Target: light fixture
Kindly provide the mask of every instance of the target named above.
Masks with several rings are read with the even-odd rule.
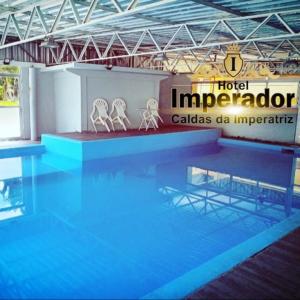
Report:
[[[154,58],[153,60],[155,61],[159,61],[163,62],[164,61],[168,61],[168,58],[166,54],[164,53],[158,53]]]
[[[111,63],[106,65],[106,69],[110,71],[111,69],[112,71],[113,65]]]
[[[4,58],[3,60],[3,64],[6,65],[10,65],[10,59],[8,58]]]
[[[47,37],[44,39],[45,40],[41,42],[40,47],[51,49],[54,49],[59,47],[58,43],[52,38],[51,37]]]

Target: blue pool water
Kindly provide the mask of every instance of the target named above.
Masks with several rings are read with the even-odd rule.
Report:
[[[143,154],[118,158],[86,162],[82,165],[50,154],[0,159],[0,298],[139,298],[146,295],[240,244],[297,214],[300,208],[300,176],[297,158],[291,155],[215,145],[204,146]]]

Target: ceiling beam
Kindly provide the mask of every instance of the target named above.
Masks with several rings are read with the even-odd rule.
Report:
[[[248,27],[249,33],[246,38],[239,38],[232,28],[233,33],[231,40],[224,40],[214,39],[209,41],[209,37],[215,32],[218,24],[223,21],[224,22],[231,19],[240,20],[250,19],[255,17],[236,17],[218,20],[212,20],[199,22],[195,22],[188,24],[183,24],[164,26],[157,26],[156,29],[152,28],[135,30],[130,30],[126,32],[122,32],[123,34],[127,33],[128,34],[134,33],[140,36],[138,44],[133,51],[129,51],[129,45],[125,38],[120,39],[120,33],[116,32],[114,33],[95,35],[93,37],[97,43],[97,37],[104,38],[109,41],[102,56],[94,59],[86,59],[80,61],[87,62],[119,58],[136,56],[155,55],[159,53],[180,52],[188,51],[198,49],[206,49],[210,47],[217,47],[234,43],[241,44],[242,46],[246,44],[247,46],[243,47],[242,52],[248,45],[254,42],[255,50],[258,50],[258,46],[255,42],[264,42],[264,43],[276,41],[280,42],[281,39],[300,38],[300,33],[290,32],[273,34],[267,37],[259,37],[253,36],[253,29]],[[191,38],[184,43],[174,43],[177,39],[180,31],[192,25],[210,24],[211,29],[201,41]],[[144,46],[142,42],[147,32],[155,30],[156,35],[167,29],[172,29],[176,32],[166,41],[162,41],[166,46],[161,45],[157,39],[154,44],[160,46],[155,48],[140,49]],[[116,39],[117,35],[121,43],[117,41],[118,46],[123,50],[123,53],[116,56],[109,54],[109,51],[112,47]],[[266,19],[275,14],[268,14],[256,15],[255,18]],[[260,56],[264,57],[263,50],[259,47]],[[265,22],[258,23],[257,28],[258,28]],[[294,51],[298,52],[299,50],[295,45]],[[71,42],[73,38],[69,38],[69,42]],[[155,40],[157,37],[151,37]],[[77,40],[72,42],[76,44]],[[296,11],[292,11],[289,13],[293,13]],[[201,31],[201,27],[197,30]],[[188,30],[186,30],[186,31],[188,35]],[[59,60],[58,63],[62,63]]]
[[[75,25],[71,25],[66,27],[61,28],[57,28],[56,20],[52,25],[51,29],[48,33],[36,35],[36,36],[26,39],[22,39],[18,42],[10,43],[5,44],[2,37],[2,42],[0,48],[1,49],[9,47],[15,45],[21,44],[32,41],[43,39],[48,36],[53,36],[63,34],[69,32],[73,32],[87,28],[94,25],[98,25],[106,21],[112,20],[117,18],[121,18],[129,16],[134,16],[139,13],[149,10],[152,10],[161,6],[177,1],[178,0],[161,0],[155,2],[141,5],[129,10],[126,10],[118,13],[112,14],[91,20],[90,20],[85,23]],[[56,19],[60,19],[61,15],[59,13],[56,17]],[[63,8],[65,0],[61,4],[60,8]],[[5,24],[8,25],[9,18]],[[7,17],[10,18],[12,16],[10,15]]]
[[[16,14],[21,13],[25,15],[30,16],[33,10],[37,8],[41,11],[42,4],[44,9],[43,15],[47,20],[47,21],[51,20],[51,24],[57,18],[51,14],[46,13],[45,11],[53,6],[57,5],[62,3],[62,0],[55,0],[47,1],[46,7],[44,0],[39,0],[34,3],[34,5],[26,6],[25,7],[21,5],[23,3],[14,3],[14,6],[8,6],[0,5],[0,9],[4,12],[0,14],[0,18],[7,17],[12,13]],[[140,13],[136,13],[135,17],[138,18],[150,21],[155,23],[167,25],[174,25],[178,23],[161,19],[161,18],[146,16]],[[117,14],[118,13],[117,9],[109,6],[100,4],[100,1],[94,0],[94,6],[92,11],[96,9]],[[124,28],[109,25],[99,24],[98,27],[103,28],[103,32],[120,31]],[[74,2],[80,6],[90,6],[90,4],[82,0],[74,0]],[[65,21],[73,25],[74,21],[72,18],[65,17],[63,14],[61,17],[61,21]],[[138,0],[135,0],[129,5],[127,10],[133,9],[136,7]],[[19,20],[18,24],[26,27],[29,22]],[[32,26],[31,30],[34,31],[35,28]],[[86,18],[84,24],[89,20]],[[29,28],[25,28],[26,31]],[[41,6],[36,6],[40,4]],[[84,34],[83,31],[81,34]],[[78,31],[79,35],[80,31]]]

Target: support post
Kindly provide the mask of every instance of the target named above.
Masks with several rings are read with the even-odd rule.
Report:
[[[34,67],[30,67],[29,70],[29,93],[30,113],[30,131],[31,141],[36,141],[37,139],[37,108],[36,85],[36,70]]]

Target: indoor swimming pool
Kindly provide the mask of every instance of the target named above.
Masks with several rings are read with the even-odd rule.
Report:
[[[182,297],[210,279],[225,271],[229,264],[233,266],[252,253],[290,231],[299,222],[300,198],[300,161],[294,155],[277,152],[227,146],[214,144],[160,151],[81,163],[47,153],[41,155],[13,157],[0,159],[0,298],[129,298],[157,298]],[[268,239],[263,237],[267,231]]]

